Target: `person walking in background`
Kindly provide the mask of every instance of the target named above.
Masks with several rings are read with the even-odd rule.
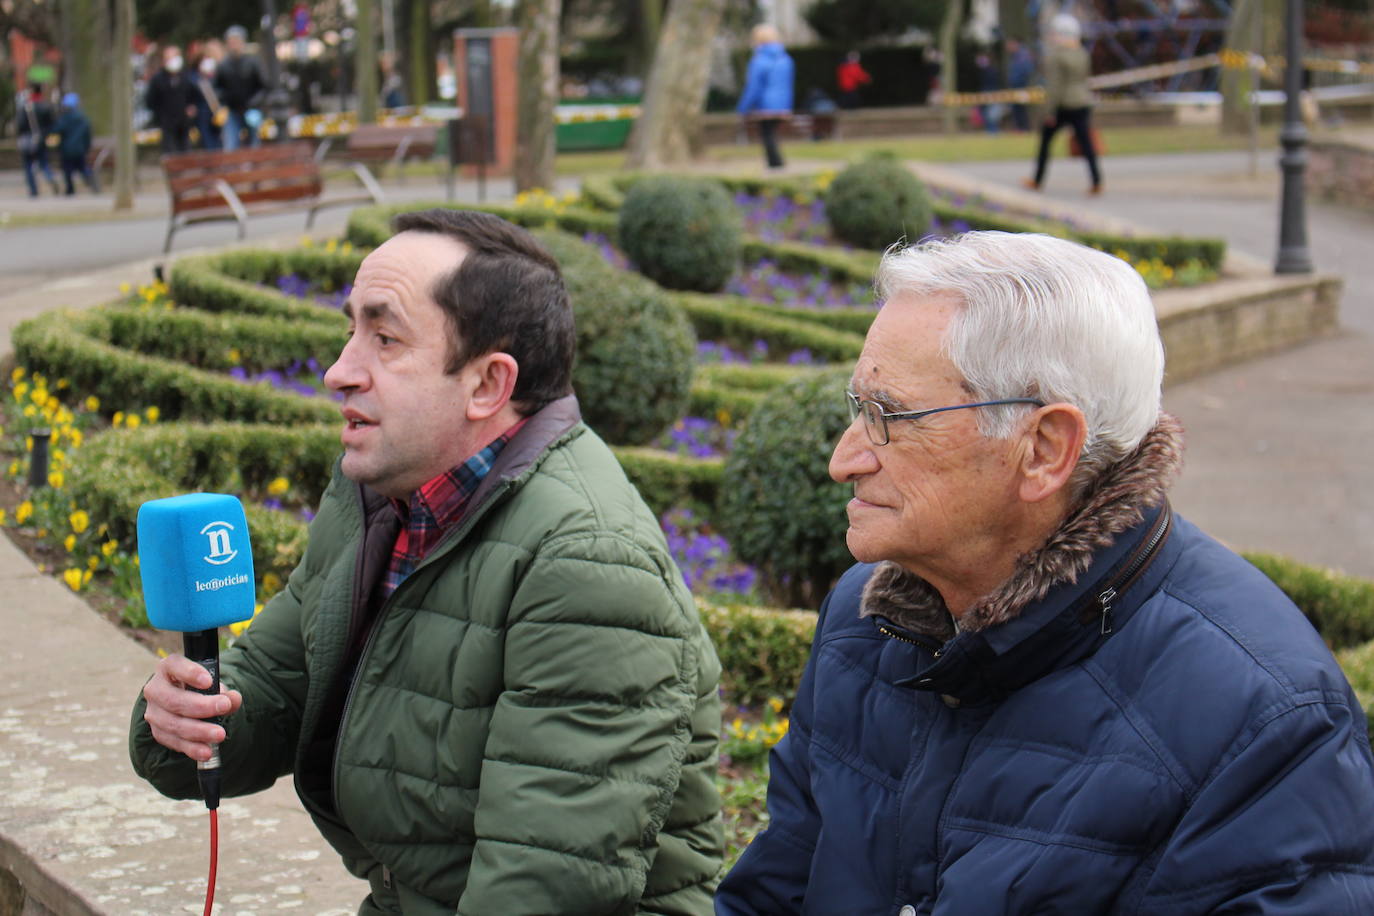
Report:
[[[1008,38],[1006,42],[1007,66],[1007,85],[1009,89],[1024,90],[1029,87],[1034,73],[1034,61],[1030,51],[1018,38]],[[1012,104],[1011,113],[1014,129],[1019,132],[1028,132],[1030,128],[1028,105],[1022,102]]]
[[[859,107],[859,87],[873,82],[870,74],[862,67],[859,51],[851,51],[846,54],[845,60],[836,68],[836,79],[839,90],[839,103],[841,108],[849,110]]]
[[[1071,127],[1089,170],[1091,181],[1089,194],[1101,193],[1102,184],[1098,159],[1090,128],[1091,96],[1087,84],[1090,68],[1089,56],[1081,43],[1081,30],[1078,20],[1067,14],[1058,14],[1051,19],[1049,48],[1044,64],[1046,105],[1048,113],[1043,123],[1034,179],[1025,179],[1023,184],[1033,190],[1040,190],[1048,164],[1050,145],[1056,133],[1064,126]]]
[[[975,60],[979,91],[984,93],[997,92],[1003,88],[1001,74],[997,63],[991,54],[985,51],[977,54]],[[978,110],[984,129],[989,133],[997,133],[1004,108],[1000,103],[990,102],[978,106]]]
[[[195,122],[199,138],[200,148],[208,150],[219,150],[222,144],[218,122],[223,120],[222,107],[214,87],[214,81],[217,64],[215,59],[207,54],[199,60],[194,72],[193,81],[195,89]]]
[[[42,84],[34,83],[20,103],[17,118],[17,142],[30,198],[39,194],[34,170],[41,171],[55,194],[59,193],[58,185],[48,161],[46,139],[53,127],[53,111],[45,97]]]
[[[90,120],[81,110],[79,96],[72,91],[63,96],[60,113],[53,131],[59,138],[59,159],[65,182],[65,194],[70,196],[75,194],[74,174],[81,174],[92,193],[99,193],[99,183],[90,166],[88,158],[92,142],[92,132]]]
[[[223,134],[223,147],[227,150],[237,149],[241,144],[240,134],[247,128],[249,146],[260,146],[258,127],[261,123],[261,114],[258,108],[267,90],[267,83],[257,58],[245,53],[247,32],[242,26],[234,26],[226,31],[226,56],[219,62],[214,79],[214,88],[227,113]]]
[[[163,49],[163,66],[150,80],[145,96],[145,103],[161,133],[161,149],[164,154],[184,153],[189,150],[189,129],[196,115],[196,90],[184,69],[184,59],[178,46],[170,45]]]
[[[758,125],[768,167],[774,169],[781,169],[785,163],[778,147],[777,134],[782,121],[790,117],[793,104],[793,61],[782,46],[779,34],[774,26],[762,24],[755,27],[752,33],[753,54],[748,66],[744,90],[736,108],[741,117],[754,119]]]

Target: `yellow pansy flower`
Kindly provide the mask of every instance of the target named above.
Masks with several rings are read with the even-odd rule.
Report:
[[[267,487],[268,493],[273,496],[279,496],[284,494],[290,489],[290,483],[285,477],[278,477],[269,483]]]
[[[129,413],[125,419],[125,425],[130,429],[137,429],[141,424],[141,417],[135,413]]]
[[[118,549],[118,542],[114,540],[105,541],[101,546],[101,553],[107,558],[113,555],[113,553]]]
[[[125,418],[123,411],[116,411],[111,420],[112,425],[116,427],[122,426]]]
[[[63,472],[59,470],[54,470],[48,474],[49,485],[54,489],[60,489],[64,486],[65,478]]]
[[[160,419],[160,409],[155,405],[145,409],[144,415],[149,423],[155,423]]]
[[[82,534],[89,526],[89,514],[84,510],[76,510],[69,515],[69,520],[73,530],[76,534]]]
[[[15,520],[17,524],[24,524],[32,517],[33,511],[33,506],[31,501],[26,500],[17,506],[15,512]]]
[[[99,410],[100,406],[100,401],[98,397],[94,395],[90,395],[85,399],[84,404],[86,410],[90,412],[95,412]]]
[[[73,551],[76,545],[76,537],[73,533],[66,536],[63,542],[64,547],[68,553]]]
[[[83,583],[83,578],[82,571],[77,568],[69,568],[63,572],[63,579],[70,589],[75,592],[80,591]]]
[[[26,370],[21,366],[14,368],[11,373],[12,382],[18,383],[25,375]]]
[[[87,559],[88,571],[93,571],[98,568],[99,562],[99,558],[93,555]]]

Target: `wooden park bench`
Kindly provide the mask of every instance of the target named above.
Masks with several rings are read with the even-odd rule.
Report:
[[[248,214],[308,207],[306,229],[311,228],[317,210],[332,206],[362,203],[383,203],[384,193],[372,175],[361,162],[349,165],[362,185],[361,191],[347,196],[325,198],[323,173],[309,142],[280,144],[230,151],[210,151],[164,156],[162,165],[171,196],[171,218],[163,251],[169,252],[175,232],[188,224],[232,220],[238,223],[238,238],[244,238]]]
[[[397,178],[403,180],[404,176],[401,167],[406,160],[426,161],[435,154],[438,127],[434,125],[404,126],[359,125],[348,134],[344,146],[343,158],[351,162],[374,163],[380,168],[388,165],[395,166]],[[327,138],[316,151],[316,159],[323,161],[333,144]]]
[[[782,120],[779,132],[779,139],[790,137],[811,140],[831,139],[837,135],[838,115],[833,112],[818,113],[794,112]],[[744,139],[752,143],[758,139],[758,128],[756,119],[749,118],[744,120]]]

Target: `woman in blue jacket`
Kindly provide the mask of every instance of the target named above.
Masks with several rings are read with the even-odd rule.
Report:
[[[778,32],[774,27],[767,24],[756,26],[752,33],[753,54],[748,67],[745,86],[736,110],[742,117],[755,119],[759,127],[768,166],[774,169],[783,168],[784,161],[778,147],[777,134],[780,124],[792,114],[794,63],[781,44]]]

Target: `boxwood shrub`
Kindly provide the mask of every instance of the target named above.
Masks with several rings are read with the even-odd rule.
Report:
[[[617,234],[621,247],[640,272],[668,289],[708,292],[720,291],[739,265],[742,219],[737,209],[720,184],[703,178],[663,175],[638,181],[626,195],[619,213]]]
[[[338,418],[337,408],[332,402],[275,390],[266,384],[248,385],[221,374],[191,367],[178,360],[130,351],[107,342],[112,338],[111,320],[100,308],[83,312],[53,311],[21,323],[11,335],[17,362],[31,370],[67,379],[75,390],[98,396],[106,404],[157,406],[165,419],[232,420],[289,424],[331,422]]]
[[[577,357],[572,380],[586,421],[606,439],[616,444],[641,445],[654,439],[681,416],[687,407],[695,361],[696,338],[684,311],[653,283],[610,266],[592,246],[566,233],[540,229],[535,235],[563,267],[564,278],[574,309],[577,332]]]
[[[832,369],[812,374],[774,389],[747,419],[725,464],[725,478],[730,484],[722,490],[717,523],[741,560],[756,566],[773,600],[785,607],[815,607],[839,575],[854,562],[844,539],[849,488],[831,481],[826,468],[835,442],[850,423],[842,391],[849,376],[847,369]]]
[[[871,158],[850,166],[838,175],[825,193],[825,210],[832,232],[836,238],[862,248],[881,251],[902,240],[916,241],[926,235],[929,229],[932,213],[930,198],[921,181],[898,161],[884,158]]]

